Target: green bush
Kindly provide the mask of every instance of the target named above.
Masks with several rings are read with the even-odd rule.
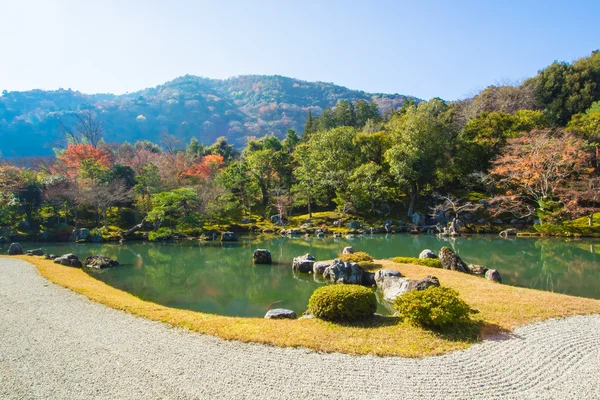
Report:
[[[162,227],[164,228],[159,228],[158,230],[149,232],[148,237],[149,241],[162,241],[169,240],[173,239],[173,232],[171,229]]]
[[[416,290],[408,292],[398,297],[394,303],[394,308],[398,311],[397,315],[402,318],[414,324],[425,327],[441,329],[470,321],[471,308],[460,298],[458,292],[450,288],[442,287],[430,287],[425,290]]]
[[[365,252],[354,252],[356,253],[348,254],[339,254],[337,258],[342,261],[347,262],[354,262],[358,263],[361,262],[371,262],[375,259],[372,256]]]
[[[351,321],[367,319],[373,316],[376,310],[377,306],[376,296],[372,290],[359,285],[334,284],[321,287],[314,291],[314,292],[309,300],[308,309],[315,317],[330,321]]]
[[[423,259],[411,257],[396,257],[391,260],[396,263],[407,264],[414,264],[426,266],[434,268],[442,268],[440,260],[432,258],[427,259]]]

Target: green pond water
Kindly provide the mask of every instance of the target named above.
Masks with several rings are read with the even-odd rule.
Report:
[[[98,272],[87,272],[108,284],[144,299],[168,306],[225,315],[262,317],[269,308],[289,308],[300,314],[304,311],[311,293],[323,283],[315,281],[312,275],[294,273],[291,268],[292,258],[309,252],[319,260],[333,259],[345,246],[352,246],[357,251],[365,251],[377,258],[387,258],[397,256],[417,256],[426,247],[437,253],[442,246],[449,246],[467,262],[498,269],[505,284],[600,299],[600,240],[530,239],[521,238],[507,240],[494,236],[463,237],[447,240],[428,235],[373,235],[352,239],[325,238],[247,237],[235,243],[210,242],[206,243],[192,242],[169,244],[138,243],[132,242],[123,245],[113,244],[39,244],[45,251],[58,254],[73,252],[82,259],[91,254],[103,254],[121,262],[125,266]],[[257,248],[270,249],[273,257],[273,265],[252,265],[252,253]],[[26,243],[24,249],[35,248],[36,244]],[[380,305],[379,312],[388,313],[388,308]]]

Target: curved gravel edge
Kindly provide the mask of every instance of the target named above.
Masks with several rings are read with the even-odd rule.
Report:
[[[510,337],[500,336],[459,352],[422,359],[387,358],[316,353],[311,351],[225,341],[210,336],[196,334],[132,316],[91,302],[87,298],[50,283],[37,274],[33,265],[20,260],[0,259],[0,399],[44,399],[49,398],[90,399],[175,399],[234,398],[311,399],[324,398],[347,399],[421,399],[600,399],[600,315],[580,316],[548,321],[517,329]]]

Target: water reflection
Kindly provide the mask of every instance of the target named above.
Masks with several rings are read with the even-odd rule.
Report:
[[[357,250],[366,251],[378,258],[387,258],[395,256],[417,256],[425,247],[437,251],[443,246],[449,246],[468,263],[481,264],[501,271],[503,283],[587,297],[600,298],[600,250],[599,241],[559,239],[505,239],[495,236],[485,236],[450,238],[439,238],[427,235],[366,235],[349,240],[344,238],[317,238],[266,236],[244,238],[239,242],[222,244],[218,242],[189,242],[173,244],[127,243],[123,245],[95,244],[80,245],[68,244],[41,245],[47,252],[60,253],[72,252],[82,257],[92,254],[104,254],[127,265],[110,271],[92,272],[99,279],[142,298],[166,305],[228,315],[261,316],[275,303],[277,307],[290,308],[300,314],[305,310],[308,299],[315,288],[324,283],[309,274],[294,274],[291,269],[292,258],[309,252],[319,260],[332,259],[346,246],[351,245]],[[273,265],[252,265],[252,254],[256,248],[266,248],[272,251]],[[390,313],[383,305],[378,312]]]

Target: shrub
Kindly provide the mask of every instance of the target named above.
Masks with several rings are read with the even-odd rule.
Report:
[[[394,307],[398,312],[398,316],[414,324],[425,327],[443,329],[450,326],[468,322],[470,321],[471,308],[461,299],[456,291],[450,288],[442,287],[430,287],[425,290],[416,290],[408,292],[398,297],[394,303]]]
[[[158,230],[149,232],[148,237],[149,241],[158,241],[171,240],[173,237],[173,232],[171,229],[162,227],[164,228],[159,228]]]
[[[352,321],[366,319],[372,317],[376,311],[377,305],[376,296],[372,290],[359,285],[334,284],[321,287],[314,291],[314,292],[309,300],[308,309],[315,317],[330,321]]]
[[[365,252],[354,252],[356,253],[348,254],[339,254],[337,258],[342,261],[347,262],[354,262],[358,263],[361,262],[371,262],[375,259],[372,256]]]
[[[443,268],[439,259],[433,259],[431,258],[427,259],[423,259],[411,257],[396,257],[391,260],[396,263],[407,264],[414,264],[426,266],[434,268]]]
[[[382,268],[382,266],[381,264],[377,264],[373,262],[369,261],[362,261],[357,263],[364,271],[374,271]]]

